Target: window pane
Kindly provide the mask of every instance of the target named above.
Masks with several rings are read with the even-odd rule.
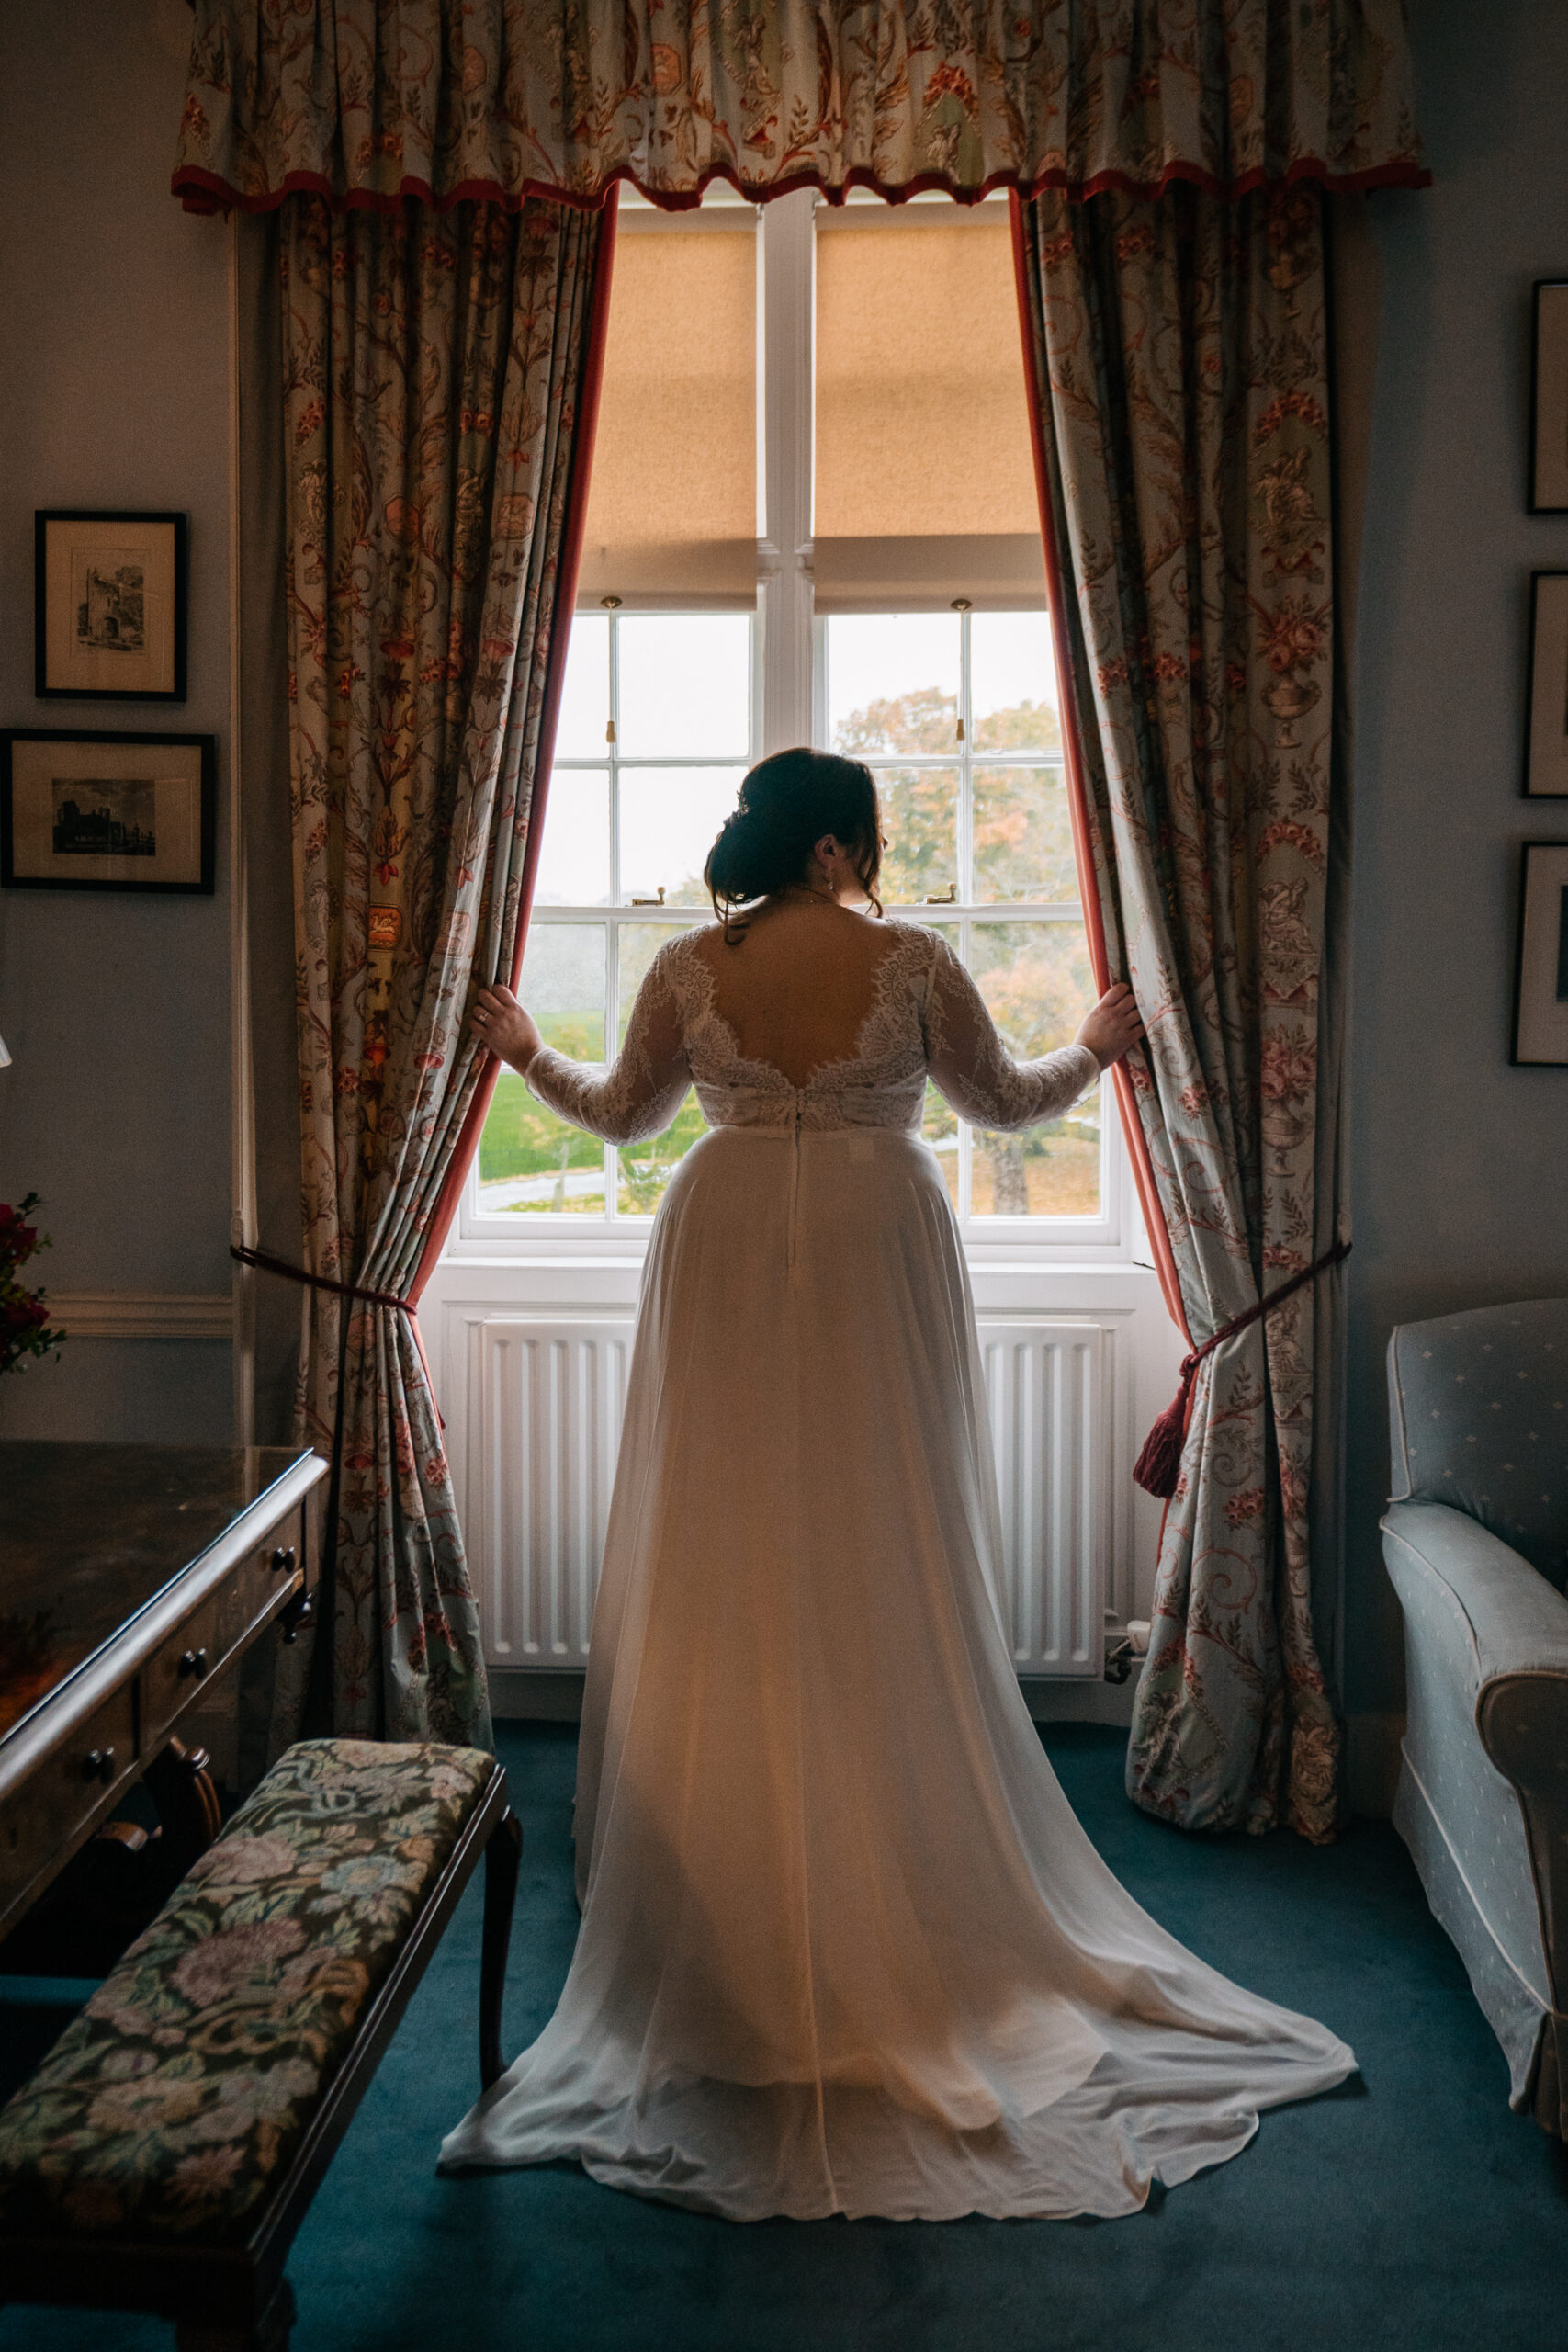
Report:
[[[619,702],[617,734],[622,755],[672,758],[727,757],[745,763],[750,757],[750,623],[745,614],[622,616],[618,629]]]
[[[604,1159],[603,1144],[559,1119],[535,1101],[517,1074],[502,1070],[484,1128],[479,1153],[479,1205],[482,1214],[570,1212],[604,1215],[605,1200]],[[520,994],[548,1044],[577,1059],[601,1060],[604,1050],[605,933],[604,925],[537,923],[528,933]]]
[[[1094,998],[1085,938],[1077,922],[976,923],[972,930],[972,965],[976,978],[1005,1043],[1018,1059],[1033,1059],[1070,1041]],[[1065,1118],[1017,1134],[973,1131],[972,1216],[1084,1216],[1100,1214],[1100,1089],[1094,1090]]]
[[[617,1213],[622,1216],[650,1216],[656,1209],[671,1174],[688,1148],[707,1131],[694,1093],[688,1091],[671,1127],[656,1137],[618,1150]],[[659,949],[685,926],[630,922],[620,928],[620,951],[618,1043],[623,1043],[638,986]]]
[[[566,671],[554,752],[558,759],[600,758],[604,755],[611,710],[609,678],[609,615],[579,615],[571,622]]]
[[[610,894],[609,790],[608,771],[556,767],[550,777],[546,806],[544,835],[535,892],[536,905],[591,905],[607,902]]]
[[[817,235],[815,533],[819,537],[1036,533],[1038,515],[1009,226],[1004,214],[963,220],[947,209],[893,213],[880,207],[840,214]]]
[[[605,1203],[604,1154],[601,1142],[558,1118],[536,1102],[517,1072],[502,1071],[481,1136],[479,1160],[479,1206],[481,1214],[574,1213],[603,1216]]]
[[[1039,612],[974,614],[971,617],[971,707],[976,751],[1059,752],[1061,742],[1048,615]]]
[[[956,748],[961,632],[957,615],[832,615],[826,623],[829,743],[834,750],[862,758],[879,752],[951,753]]]
[[[1066,785],[1060,769],[976,766],[973,772],[974,810],[974,896],[976,900],[1032,900],[1066,904],[1077,902],[1078,895]]]
[[[623,900],[653,898],[663,885],[668,904],[711,906],[702,881],[703,866],[721,826],[734,809],[745,769],[737,767],[690,768],[623,766],[620,771],[620,853]]]
[[[604,1059],[605,1027],[605,928],[600,923],[539,922],[529,927],[520,988],[520,1000],[536,1021],[547,1044],[580,1060],[599,1061]]]
[[[957,883],[957,830],[958,775],[955,769],[877,769],[876,781],[886,842],[878,890],[885,902],[920,905],[929,898],[943,898]]]

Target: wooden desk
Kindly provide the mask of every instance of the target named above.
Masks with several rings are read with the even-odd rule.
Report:
[[[0,1442],[0,1938],[16,1924],[170,1740],[183,1715],[272,1621],[300,1603],[307,1590],[306,1499],[329,1467],[314,1454],[289,1448],[174,1447]]]

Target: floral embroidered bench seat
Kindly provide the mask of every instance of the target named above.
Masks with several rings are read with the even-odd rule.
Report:
[[[500,2075],[500,2004],[520,1839],[495,1758],[457,1747],[323,1739],[297,1744],[275,1766],[0,2115],[0,2289],[6,2301],[86,2303],[161,2312],[177,2322],[180,2344],[276,2348],[286,2345],[294,2305],[282,2269],[293,2234],[481,1850],[488,1856],[480,2002],[482,2084]]]

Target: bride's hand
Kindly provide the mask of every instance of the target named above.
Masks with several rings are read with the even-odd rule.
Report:
[[[469,1023],[474,1039],[523,1075],[544,1043],[536,1024],[510,989],[497,984],[479,989]]]
[[[1120,982],[1105,993],[1083,1022],[1075,1042],[1094,1053],[1102,1071],[1120,1060],[1143,1036],[1143,1026],[1131,989]]]

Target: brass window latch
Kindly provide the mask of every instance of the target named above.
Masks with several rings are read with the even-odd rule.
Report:
[[[937,894],[927,894],[924,902],[929,905],[953,904],[956,902],[956,882],[950,882],[946,891]]]
[[[658,887],[657,896],[650,898],[639,898],[634,896],[631,901],[633,906],[657,906],[661,907],[665,904],[666,886],[661,885]]]

